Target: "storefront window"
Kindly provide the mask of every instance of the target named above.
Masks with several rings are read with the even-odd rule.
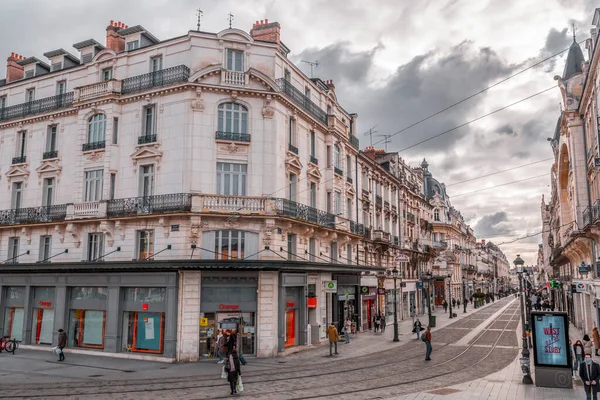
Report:
[[[13,338],[18,341],[22,340],[23,325],[24,315],[24,309],[21,307],[9,307],[5,309],[4,330],[4,336],[8,337]]]
[[[104,348],[104,335],[106,316],[106,312],[99,310],[88,310],[76,309],[70,311],[69,326],[70,327],[69,332],[71,333],[69,338],[71,346],[78,347],[98,348],[100,349]]]
[[[8,287],[6,293],[6,298],[12,300],[23,300],[25,296],[25,288],[23,287]]]
[[[55,295],[55,287],[34,287],[33,290],[34,299],[33,303],[32,326],[32,332],[31,339],[33,344],[52,344],[53,334],[54,317],[55,313],[54,309]]]
[[[393,319],[394,313],[394,291],[393,289],[391,290],[387,290],[386,293],[386,322],[390,322],[390,318]],[[398,296],[398,291],[396,288],[396,295]],[[399,296],[398,298],[400,301]]]
[[[71,290],[71,300],[107,300],[107,289],[104,287],[73,287]]]
[[[143,288],[129,288],[125,289],[125,301],[130,302],[139,302],[143,303],[160,302],[165,302],[166,290],[165,288],[149,288],[145,287]]]
[[[127,339],[127,350],[134,352],[159,353],[163,353],[164,321],[164,313],[132,312],[125,312],[123,324],[126,330],[125,335]]]

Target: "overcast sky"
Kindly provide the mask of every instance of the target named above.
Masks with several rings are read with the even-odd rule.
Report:
[[[7,56],[12,52],[42,58],[42,53],[62,47],[76,55],[72,44],[92,37],[104,44],[105,28],[110,20],[121,21],[130,26],[140,24],[161,39],[179,36],[196,27],[196,8],[203,10],[201,31],[218,32],[228,26],[227,13],[234,13],[233,27],[249,31],[256,20],[267,19],[281,23],[282,40],[291,50],[290,57],[309,74],[310,69],[299,60],[319,61],[313,76],[335,81],[338,98],[345,110],[359,114],[359,136],[362,148],[370,142],[362,133],[377,125],[377,135],[391,134],[532,64],[569,46],[572,41],[571,22],[575,23],[578,41],[588,37],[594,8],[593,0],[369,0],[304,0],[296,2],[285,0],[147,0],[143,2],[115,0],[3,0],[0,21],[0,55]],[[549,199],[549,176],[466,195],[474,191],[550,172],[551,161],[456,185],[451,184],[509,168],[553,157],[546,138],[551,137],[560,111],[560,95],[552,76],[563,73],[564,55],[527,72],[392,138],[387,151],[398,151],[412,165],[416,167],[425,156],[435,177],[447,184],[452,203],[475,229],[478,238],[500,243],[541,230],[540,204],[542,193]],[[539,236],[501,247],[511,262],[519,252],[527,264],[535,264]],[[554,89],[496,114],[417,146],[405,149],[418,142],[550,87]],[[384,138],[374,135],[373,142],[381,142]]]

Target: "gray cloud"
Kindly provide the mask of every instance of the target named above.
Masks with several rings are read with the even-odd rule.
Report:
[[[517,136],[517,133],[510,124],[505,124],[497,128],[495,132],[501,135]]]
[[[509,224],[507,212],[501,211],[493,214],[484,215],[473,227],[476,234],[479,237],[485,238],[487,236],[493,236],[507,234],[511,233],[511,228]]]

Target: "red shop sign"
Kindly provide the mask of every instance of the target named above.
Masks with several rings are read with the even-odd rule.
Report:
[[[317,297],[309,297],[307,300],[307,307],[310,308],[317,308]]]
[[[43,301],[39,301],[39,305],[43,307],[49,307],[53,304],[51,302]]]
[[[234,310],[234,311],[239,309],[239,305],[235,304],[219,304],[219,309],[222,310]]]
[[[294,308],[295,304],[294,302],[286,302],[286,307],[290,308]]]
[[[148,310],[148,303],[143,303],[142,305],[142,309],[144,310]]]

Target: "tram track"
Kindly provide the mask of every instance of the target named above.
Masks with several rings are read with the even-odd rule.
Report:
[[[247,395],[255,395],[257,399],[264,395],[277,394],[291,389],[285,388],[263,392],[252,392],[252,386],[267,382],[275,385],[279,382],[288,382],[300,380],[322,380],[323,378],[343,374],[345,382],[357,375],[354,380],[362,382],[383,380],[438,369],[450,363],[454,363],[474,348],[476,344],[491,328],[496,321],[491,321],[467,347],[454,357],[436,364],[428,364],[422,368],[418,368],[418,364],[422,365],[422,362],[415,362],[416,357],[420,360],[423,352],[422,345],[410,346],[402,353],[408,357],[399,359],[395,352],[388,351],[372,354],[372,359],[365,363],[361,362],[361,366],[352,368],[342,368],[336,363],[321,363],[325,367],[329,367],[330,370],[320,368],[319,364],[304,368],[298,369],[291,366],[277,366],[276,370],[271,369],[268,373],[258,371],[244,374],[244,384],[247,389]],[[147,393],[168,391],[201,389],[205,392],[211,388],[226,387],[227,383],[212,375],[207,375],[156,380],[152,383],[147,380],[110,382],[106,381],[91,381],[82,386],[80,382],[75,385],[59,384],[46,388],[43,398],[75,396],[82,397],[112,394]],[[396,363],[408,362],[409,370],[404,372],[395,372],[368,378],[361,376],[364,371],[374,368],[378,368],[391,362]],[[374,389],[403,385],[457,372],[453,370],[426,378],[410,379],[399,382],[377,385]],[[40,395],[24,395],[15,390],[11,393],[11,388],[2,388],[0,398],[36,398]],[[491,355],[502,337],[501,333],[487,354],[476,363],[481,362]],[[331,388],[331,384],[319,386],[317,381],[314,385],[304,382],[302,386],[314,389],[325,387]],[[508,320],[502,332],[506,331],[518,309],[517,307]],[[338,394],[357,393],[371,389],[352,390]],[[511,311],[512,300],[500,315]],[[436,348],[436,353],[445,348],[451,344],[447,344]],[[446,328],[453,329],[458,328],[451,325],[439,330],[440,334]],[[202,397],[208,399],[221,398],[221,394],[216,397]],[[300,397],[297,399],[321,397],[319,396]]]

